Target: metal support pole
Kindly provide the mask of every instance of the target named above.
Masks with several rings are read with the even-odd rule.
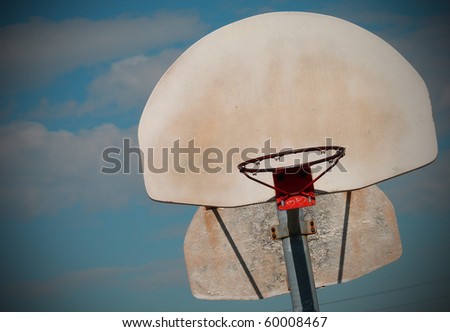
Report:
[[[306,234],[305,223],[302,209],[294,209],[282,211],[277,209],[280,228],[287,228],[289,236],[283,238],[282,241],[290,291],[293,309],[293,311],[297,311],[310,312],[319,311],[319,307],[312,268],[307,238]]]

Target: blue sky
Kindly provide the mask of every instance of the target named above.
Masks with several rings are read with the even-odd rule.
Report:
[[[183,238],[196,207],[152,202],[146,196],[142,176],[137,173],[137,162],[133,159],[132,174],[105,175],[100,173],[102,149],[112,146],[121,146],[123,138],[130,138],[135,147],[138,122],[145,103],[153,87],[170,64],[191,44],[206,34],[228,23],[263,12],[292,10],[324,13],[351,21],[378,35],[397,49],[421,74],[429,88],[439,142],[439,158],[429,166],[380,184],[395,206],[403,245],[403,255],[397,262],[349,283],[324,288],[317,291],[322,311],[450,311],[449,197],[450,129],[450,43],[448,38],[450,13],[445,1],[183,1],[103,0],[68,2],[52,1],[3,1],[0,5],[0,152],[0,311],[283,311],[291,308],[289,295],[258,301],[199,301],[191,295],[183,261]]]

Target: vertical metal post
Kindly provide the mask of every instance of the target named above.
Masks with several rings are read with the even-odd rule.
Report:
[[[277,209],[280,228],[287,228],[289,236],[283,238],[282,242],[284,254],[293,309],[293,311],[297,311],[310,312],[319,311],[319,307],[310,257],[308,244],[305,227],[305,223],[302,209],[297,208],[283,211]]]

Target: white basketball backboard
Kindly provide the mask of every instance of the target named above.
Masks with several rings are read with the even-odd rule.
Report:
[[[330,16],[298,12],[280,12],[259,15],[230,24],[209,34],[190,47],[166,72],[153,91],[144,109],[139,126],[139,144],[143,154],[145,186],[149,195],[154,200],[210,206],[229,207],[265,202],[274,196],[273,191],[245,178],[237,169],[237,165],[247,159],[265,154],[264,149],[269,146],[275,151],[290,148],[304,148],[331,144],[346,147],[346,156],[340,160],[339,165],[315,183],[315,190],[327,192],[347,191],[365,187],[426,165],[437,157],[437,144],[428,91],[422,78],[403,56],[379,37],[349,22]],[[271,174],[257,174],[266,182],[272,182]]]

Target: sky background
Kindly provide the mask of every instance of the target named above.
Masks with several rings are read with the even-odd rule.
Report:
[[[439,142],[439,158],[429,166],[380,184],[395,206],[403,245],[403,255],[398,261],[352,282],[318,289],[321,311],[450,311],[449,191],[450,135],[450,11],[446,1],[154,1],[132,0],[27,1],[15,0],[0,2],[0,270],[0,311],[286,311],[292,308],[289,295],[258,301],[200,301],[191,295],[184,264],[183,247],[184,234],[197,207],[152,202],[147,196],[142,177],[137,171],[137,160],[133,159],[131,174],[104,175],[99,172],[102,166],[101,151],[110,146],[121,147],[123,138],[130,138],[136,147],[137,127],[145,102],[157,81],[172,62],[195,41],[221,26],[252,15],[273,11],[308,11],[332,15],[357,24],[381,37],[398,50],[420,73],[429,88]]]

